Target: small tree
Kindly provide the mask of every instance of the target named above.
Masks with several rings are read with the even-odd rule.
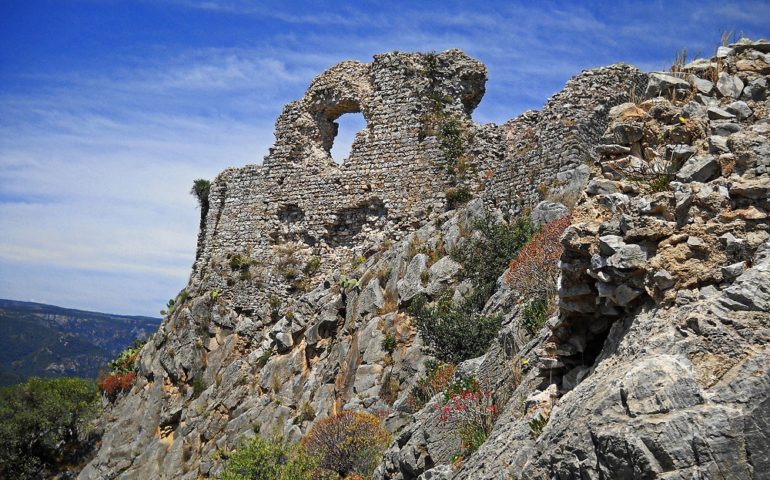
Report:
[[[471,237],[458,249],[452,253],[452,257],[462,265],[466,276],[472,280],[475,292],[472,296],[474,307],[480,310],[494,290],[497,279],[507,268],[511,258],[515,257],[520,248],[528,242],[537,229],[527,216],[517,218],[513,223],[499,222],[488,212],[474,224],[474,229],[481,234],[476,237]]]
[[[211,183],[209,180],[203,179],[198,179],[194,181],[193,186],[190,192],[198,201],[201,210],[199,224],[199,228],[198,243],[196,251],[196,260],[199,259],[202,253],[203,245],[203,240],[205,237],[206,231],[206,219],[210,205],[209,202],[209,198]]]
[[[374,415],[364,412],[345,411],[338,414],[321,420],[313,426],[301,442],[310,456],[319,458],[319,467],[338,473],[342,478],[354,474],[369,477],[379,462],[390,442],[390,434],[382,428],[380,419]]]
[[[23,384],[0,388],[0,478],[21,480],[43,478],[52,478],[54,473],[61,473],[83,459],[95,441],[94,436],[88,427],[90,421],[98,412],[98,394],[93,381],[76,378],[66,378],[46,379],[34,377]]]
[[[209,203],[208,199],[210,191],[211,181],[204,179],[196,179],[190,192],[197,199],[202,211],[207,211],[209,207]]]
[[[501,324],[501,317],[497,315],[493,316],[482,315],[476,310],[476,305],[483,302],[476,300],[472,297],[463,301],[459,305],[455,305],[450,295],[444,295],[436,301],[434,305],[429,305],[424,294],[419,294],[412,301],[409,310],[415,318],[418,330],[425,343],[425,350],[443,362],[456,363],[483,355],[496,336]]]

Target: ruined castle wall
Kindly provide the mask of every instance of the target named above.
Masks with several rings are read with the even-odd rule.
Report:
[[[447,188],[462,185],[494,206],[521,209],[549,196],[561,196],[566,189],[578,190],[587,179],[587,161],[592,155],[590,149],[607,126],[604,119],[609,108],[627,99],[629,92],[638,89],[646,77],[633,67],[614,66],[581,73],[548,102],[542,113],[529,112],[503,126],[474,124],[469,117],[484,93],[486,67],[456,49],[438,54],[410,54],[392,53],[375,56],[373,63],[343,62],[314,79],[303,98],[287,105],[276,122],[276,141],[262,165],[226,170],[213,182],[205,235],[194,273],[207,287],[232,290],[234,303],[245,310],[259,311],[270,297],[286,298],[298,289],[306,289],[375,248],[385,239],[397,240],[447,210]],[[450,170],[435,126],[428,128],[439,102],[443,117],[456,119],[462,130],[463,158],[469,169],[461,175]],[[330,156],[340,114],[361,112],[368,124],[354,139],[350,157],[340,166]],[[240,282],[228,284],[228,261],[238,254],[249,261]],[[308,272],[304,267],[313,259],[321,262],[317,271]]]
[[[292,283],[277,273],[278,263],[289,261],[291,270],[286,276],[303,275],[303,266],[312,258],[321,259],[321,273],[332,271],[385,238],[399,239],[445,209],[444,192],[451,181],[435,142],[421,136],[423,114],[430,108],[428,91],[446,100],[445,109],[470,122],[470,114],[483,94],[487,74],[484,66],[457,50],[431,55],[393,53],[376,56],[371,64],[344,62],[330,69],[314,80],[303,98],[286,106],[276,123],[276,142],[262,165],[226,170],[213,182],[210,199],[211,207],[206,220],[206,234],[195,270],[200,278],[207,277],[212,286],[226,277],[216,278],[215,257],[242,255],[254,261],[249,276],[255,276],[254,281],[231,286],[243,307],[257,307],[269,295],[284,296],[292,290]],[[337,128],[335,121],[341,114],[361,112],[368,124],[355,138],[350,156],[343,165],[337,165],[329,155]],[[286,249],[290,250],[291,259],[279,259]]]
[[[545,197],[568,202],[588,181],[588,165],[595,157],[593,149],[607,126],[607,115],[611,107],[627,101],[630,95],[640,95],[647,83],[647,75],[628,65],[614,65],[607,67],[585,71],[571,80],[564,89],[552,97],[541,112],[530,111],[502,126],[506,136],[505,161],[498,163],[485,188],[485,197],[489,203],[504,206],[507,201],[530,207]]]

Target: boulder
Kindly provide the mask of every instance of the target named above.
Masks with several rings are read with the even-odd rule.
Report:
[[[569,209],[561,203],[549,201],[541,201],[533,210],[531,214],[531,219],[536,226],[540,226],[558,219],[569,215]]]
[[[733,114],[720,108],[714,107],[708,107],[707,112],[708,118],[711,120],[732,120],[737,117]]]
[[[406,273],[402,279],[397,282],[397,286],[399,297],[402,302],[408,302],[416,295],[425,291],[425,289],[422,284],[422,274],[427,270],[428,256],[424,254],[417,254],[412,259],[407,267]]]
[[[722,96],[736,99],[740,98],[741,93],[744,87],[743,83],[739,77],[735,75],[731,75],[723,71],[719,76],[717,83],[717,89]]]
[[[451,283],[462,267],[459,263],[455,261],[449,256],[444,256],[429,268],[429,281],[427,289],[428,294],[435,295],[446,289],[449,284]]]
[[[714,85],[711,81],[703,79],[698,77],[694,77],[693,82],[695,86],[699,92],[706,95],[710,94],[714,87]]]
[[[648,83],[645,95],[648,98],[663,96],[669,96],[674,92],[686,92],[691,90],[691,85],[685,80],[668,74],[655,72],[649,75]]]
[[[719,168],[719,164],[716,158],[710,155],[692,157],[684,164],[675,177],[682,182],[706,182],[718,174]]]
[[[742,100],[737,101],[733,102],[726,107],[726,111],[732,114],[740,120],[744,120],[750,117],[753,113],[750,107]]]
[[[379,282],[379,279],[375,277],[370,280],[361,292],[358,298],[358,311],[360,315],[364,315],[368,313],[372,313],[383,307],[384,303],[384,294]]]

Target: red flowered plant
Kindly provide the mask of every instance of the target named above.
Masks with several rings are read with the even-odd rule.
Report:
[[[136,378],[136,372],[130,372],[128,373],[119,373],[109,374],[98,379],[97,384],[98,388],[107,395],[108,398],[113,399],[121,392],[130,389]]]
[[[481,383],[473,377],[466,377],[452,382],[445,392],[445,404],[440,408],[439,419],[442,423],[450,423],[455,427],[460,438],[463,454],[467,456],[481,446],[491,432],[499,412],[495,404],[492,390],[485,384]]]
[[[415,413],[424,407],[427,402],[437,394],[445,390],[452,380],[457,366],[450,364],[445,364],[429,360],[426,364],[426,377],[418,380],[408,396],[406,402],[411,412]]]

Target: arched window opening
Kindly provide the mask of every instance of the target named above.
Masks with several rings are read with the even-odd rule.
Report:
[[[357,133],[366,127],[366,121],[362,113],[358,112],[354,113],[348,113],[342,115],[334,122],[338,124],[336,136],[334,138],[330,152],[333,160],[338,164],[343,164],[349,157],[352,151],[352,145]]]

